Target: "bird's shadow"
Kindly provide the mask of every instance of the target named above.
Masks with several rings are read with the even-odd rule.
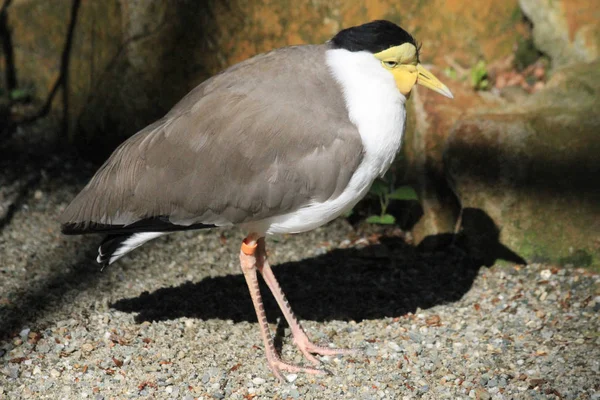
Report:
[[[337,249],[320,256],[274,266],[273,270],[297,315],[302,319],[315,321],[338,320],[360,320],[399,316],[421,309],[459,300],[472,286],[481,264],[475,261],[459,248],[452,245],[438,252],[422,252],[407,244],[401,238],[387,237],[379,243],[362,248]],[[182,317],[205,319],[217,318],[238,321],[257,321],[243,274],[225,276],[206,278],[196,283],[188,282],[176,287],[162,288],[151,293],[145,292],[136,297],[116,301],[110,306],[120,311],[137,313],[136,322],[167,320]],[[268,319],[273,323],[280,314],[276,304],[266,287],[261,285]]]

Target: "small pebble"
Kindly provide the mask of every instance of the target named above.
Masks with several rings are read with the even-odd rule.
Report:
[[[376,348],[372,347],[368,347],[364,352],[366,356],[373,357],[378,355],[378,351]]]
[[[260,377],[256,377],[252,379],[252,382],[256,385],[261,385],[265,383],[266,381],[266,380]]]
[[[389,342],[388,345],[389,348],[396,352],[400,352],[402,350],[400,346],[397,343],[393,342]]]
[[[552,273],[549,269],[545,269],[540,272],[540,275],[543,280],[549,280],[552,275]]]

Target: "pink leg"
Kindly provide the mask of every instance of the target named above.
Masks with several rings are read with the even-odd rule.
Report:
[[[314,374],[321,374],[326,372],[313,368],[309,368],[293,365],[282,361],[275,349],[268,325],[260,292],[256,273],[257,265],[257,258],[256,254],[247,254],[252,252],[252,247],[256,248],[256,235],[249,235],[244,241],[240,254],[241,267],[248,286],[252,300],[257,316],[265,349],[268,365],[276,377],[284,381],[281,371],[297,372],[304,372]]]
[[[294,342],[299,349],[308,360],[315,364],[319,364],[319,360],[315,358],[312,354],[327,355],[350,354],[355,354],[357,350],[349,349],[342,349],[319,346],[311,342],[292,310],[287,299],[274,275],[266,257],[265,239],[263,237],[258,239],[256,252],[257,266],[258,271],[260,272],[277,302],[283,314],[291,329]]]

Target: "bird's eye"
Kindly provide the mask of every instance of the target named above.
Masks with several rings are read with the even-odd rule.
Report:
[[[399,64],[395,61],[382,61],[383,65],[389,68],[393,68],[397,66]]]

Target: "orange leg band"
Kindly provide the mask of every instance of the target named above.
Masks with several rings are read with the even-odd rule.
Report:
[[[255,252],[257,247],[257,241],[256,241],[251,245],[247,244],[246,242],[247,238],[243,240],[241,247],[241,251],[245,254],[249,256],[254,255]]]

